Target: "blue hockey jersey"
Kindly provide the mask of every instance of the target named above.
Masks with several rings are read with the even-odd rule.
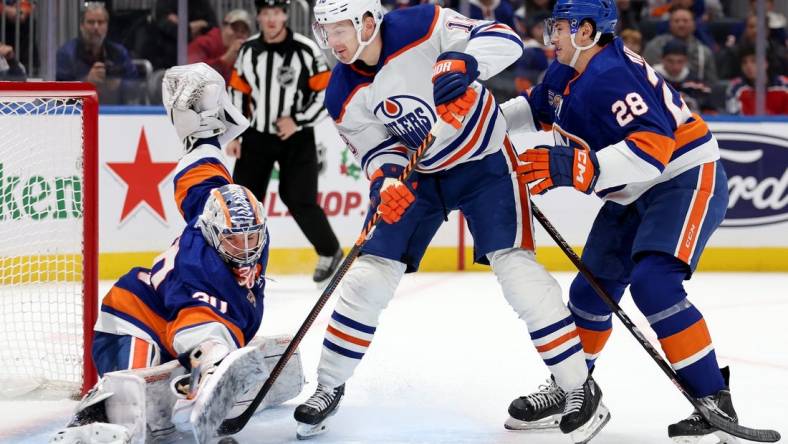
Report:
[[[174,357],[207,340],[218,340],[233,348],[243,346],[254,337],[262,321],[265,280],[264,275],[268,258],[268,242],[254,269],[255,276],[254,285],[250,288],[240,285],[234,271],[205,239],[195,224],[212,189],[231,183],[232,179],[224,164],[222,151],[214,138],[196,147],[179,161],[174,179],[175,201],[188,226],[169,248],[155,259],[151,268],[134,268],[117,282],[103,300],[96,330],[119,335],[132,335],[157,344],[165,356]]]
[[[616,38],[590,60],[585,71],[579,75],[573,68],[554,62],[548,69],[544,81],[529,92],[507,102],[502,107],[511,131],[545,129],[553,132],[555,146],[586,147],[596,152],[599,163],[599,177],[594,190],[603,198],[623,204],[631,203],[652,186],[670,179],[693,167],[719,159],[719,151],[717,142],[700,116],[691,113],[679,94],[637,54],[624,47],[620,39]]]

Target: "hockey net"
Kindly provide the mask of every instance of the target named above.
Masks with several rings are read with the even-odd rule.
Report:
[[[89,353],[97,307],[97,124],[98,104],[95,90],[87,84],[50,82],[32,83],[0,82],[0,397],[36,394],[40,397],[76,396],[92,385],[97,377]]]

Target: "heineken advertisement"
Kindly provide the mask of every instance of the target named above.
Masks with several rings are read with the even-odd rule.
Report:
[[[80,218],[82,213],[82,183],[80,177],[76,176],[58,177],[59,176],[31,175],[27,176],[17,175],[7,169],[4,164],[0,161],[0,220],[13,220],[28,219],[37,220],[54,219],[63,220]]]

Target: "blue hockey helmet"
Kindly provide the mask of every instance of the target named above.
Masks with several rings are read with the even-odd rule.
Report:
[[[571,33],[576,33],[583,19],[588,19],[593,21],[596,27],[596,31],[601,34],[615,33],[615,29],[618,19],[617,9],[615,0],[558,0],[553,8],[552,21],[567,20],[569,23]]]

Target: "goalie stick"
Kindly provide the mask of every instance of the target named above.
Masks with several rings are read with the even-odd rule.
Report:
[[[619,305],[609,296],[577,254],[567,243],[537,206],[531,202],[532,210],[534,216],[550,236],[575,266],[599,296],[632,334],[670,380],[708,423],[726,433],[747,440],[759,442],[775,442],[780,440],[780,435],[776,430],[747,428],[733,421],[713,403],[705,403],[701,400],[692,397],[680,381],[677,374],[634,324]]]
[[[381,215],[375,211],[358,238],[308,315],[279,360],[271,371],[270,375],[245,411],[236,417],[224,420],[218,429],[218,435],[230,435],[235,434],[242,430],[253,415],[256,409],[266,395],[324,306],[352,264],[359,255],[362,248],[381,219]],[[453,128],[440,118],[413,154],[398,179],[403,182],[409,177],[426,152],[434,143],[437,136]]]

